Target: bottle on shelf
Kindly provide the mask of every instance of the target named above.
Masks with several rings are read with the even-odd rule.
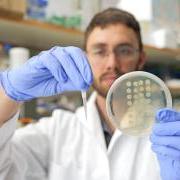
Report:
[[[30,18],[42,21],[45,21],[46,17],[46,9],[48,4],[48,0],[27,0],[27,17]]]

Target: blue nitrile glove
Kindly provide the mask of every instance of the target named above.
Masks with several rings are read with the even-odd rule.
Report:
[[[37,97],[50,96],[58,94],[62,92],[66,91],[87,90],[92,83],[93,77],[91,69],[85,54],[82,50],[76,47],[54,47],[48,51],[44,51],[38,55],[33,57],[27,61],[24,65],[16,69],[9,70],[4,72],[0,74],[0,78],[1,84],[5,91],[8,96],[17,101],[24,101],[32,99]]]
[[[159,162],[161,173],[162,180],[180,180],[180,112],[177,112],[171,109],[166,108],[161,110],[156,114],[156,119],[157,123],[154,126],[151,137],[153,151],[157,154],[157,157]]]

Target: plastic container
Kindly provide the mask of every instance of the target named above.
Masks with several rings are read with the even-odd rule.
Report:
[[[35,19],[43,21],[46,19],[46,7],[47,9],[48,0],[27,0],[27,16],[33,19]]]
[[[22,47],[13,47],[15,48],[11,48],[9,52],[9,58],[10,68],[15,68],[21,66],[23,64],[29,59],[30,55],[29,49]]]

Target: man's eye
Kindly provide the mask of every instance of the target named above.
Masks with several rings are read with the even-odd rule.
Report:
[[[132,54],[132,50],[128,48],[122,48],[121,50],[120,48],[118,52],[125,55]]]
[[[119,48],[117,53],[120,54],[127,55],[131,55],[133,52],[134,51],[130,48]]]
[[[102,50],[101,50],[94,51],[94,54],[99,55],[104,55],[105,53],[106,52]]]

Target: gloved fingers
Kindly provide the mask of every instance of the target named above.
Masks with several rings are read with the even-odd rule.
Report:
[[[180,121],[175,121],[175,122],[159,123],[155,123],[153,127],[153,133],[157,135],[164,136],[180,136]]]
[[[180,112],[178,112],[172,109],[168,108],[164,108],[160,110],[156,113],[156,121],[160,123],[169,122],[180,121]]]
[[[52,75],[51,77],[47,78],[49,79],[43,80],[38,84],[39,86],[39,88],[35,87],[36,88],[31,87],[33,88],[28,89],[24,92],[26,92],[26,95],[31,95],[33,91],[34,92],[35,92],[34,98],[35,97],[39,97],[46,96],[44,97],[48,96],[52,96],[61,92],[60,85],[59,87],[59,83]]]
[[[150,138],[151,142],[156,145],[166,146],[174,148],[180,151],[180,137],[178,136],[159,136],[152,134]]]
[[[69,47],[64,48],[65,52],[68,53],[71,58],[74,62],[74,63],[80,72],[80,73],[84,79],[85,82],[89,85],[91,85],[93,80],[93,77],[90,65],[89,66],[88,60],[85,54],[81,49],[76,47],[71,46]]]
[[[179,180],[180,174],[180,161],[177,157],[176,159],[172,157],[166,156],[159,154],[157,154],[157,157],[159,161],[161,172],[161,174],[162,180]]]
[[[48,81],[45,81],[43,84],[44,87],[48,87],[47,88],[43,88],[43,92],[44,96],[52,96],[56,94],[59,94],[61,91],[62,93],[61,86],[59,86],[59,82],[55,79],[53,78]],[[62,83],[61,84],[62,86]]]
[[[89,88],[89,84],[87,84],[82,75],[79,69],[83,67],[77,67],[74,61],[64,49],[65,48],[55,47],[51,52],[52,55],[57,59],[58,59],[62,66],[68,77],[71,81],[70,83],[74,84],[73,85],[72,89],[75,90],[87,89],[87,85]],[[81,58],[77,59],[78,60]]]
[[[60,93],[66,91],[72,91],[70,90],[76,91],[80,90],[80,88],[75,86],[69,78],[67,82],[66,80],[66,82],[62,84],[63,83],[58,83],[58,88],[56,89],[60,90],[57,92]],[[84,91],[85,90],[89,88],[89,85],[88,84],[84,84],[83,87]]]
[[[38,58],[39,62],[43,63],[44,66],[42,68],[42,65],[36,61],[35,63],[35,67],[37,67],[39,69],[43,68],[47,68],[50,72],[50,74],[52,74],[56,80],[63,83],[67,81],[68,78],[66,73],[65,73],[64,69],[58,59],[53,56],[48,52],[52,52],[50,51],[54,49],[53,48],[49,51],[45,51],[41,53],[40,54]]]
[[[180,151],[171,147],[158,145],[153,144],[151,147],[154,152],[157,153],[158,157],[159,155],[163,157],[161,158],[168,158],[166,157],[173,159],[180,160]]]

